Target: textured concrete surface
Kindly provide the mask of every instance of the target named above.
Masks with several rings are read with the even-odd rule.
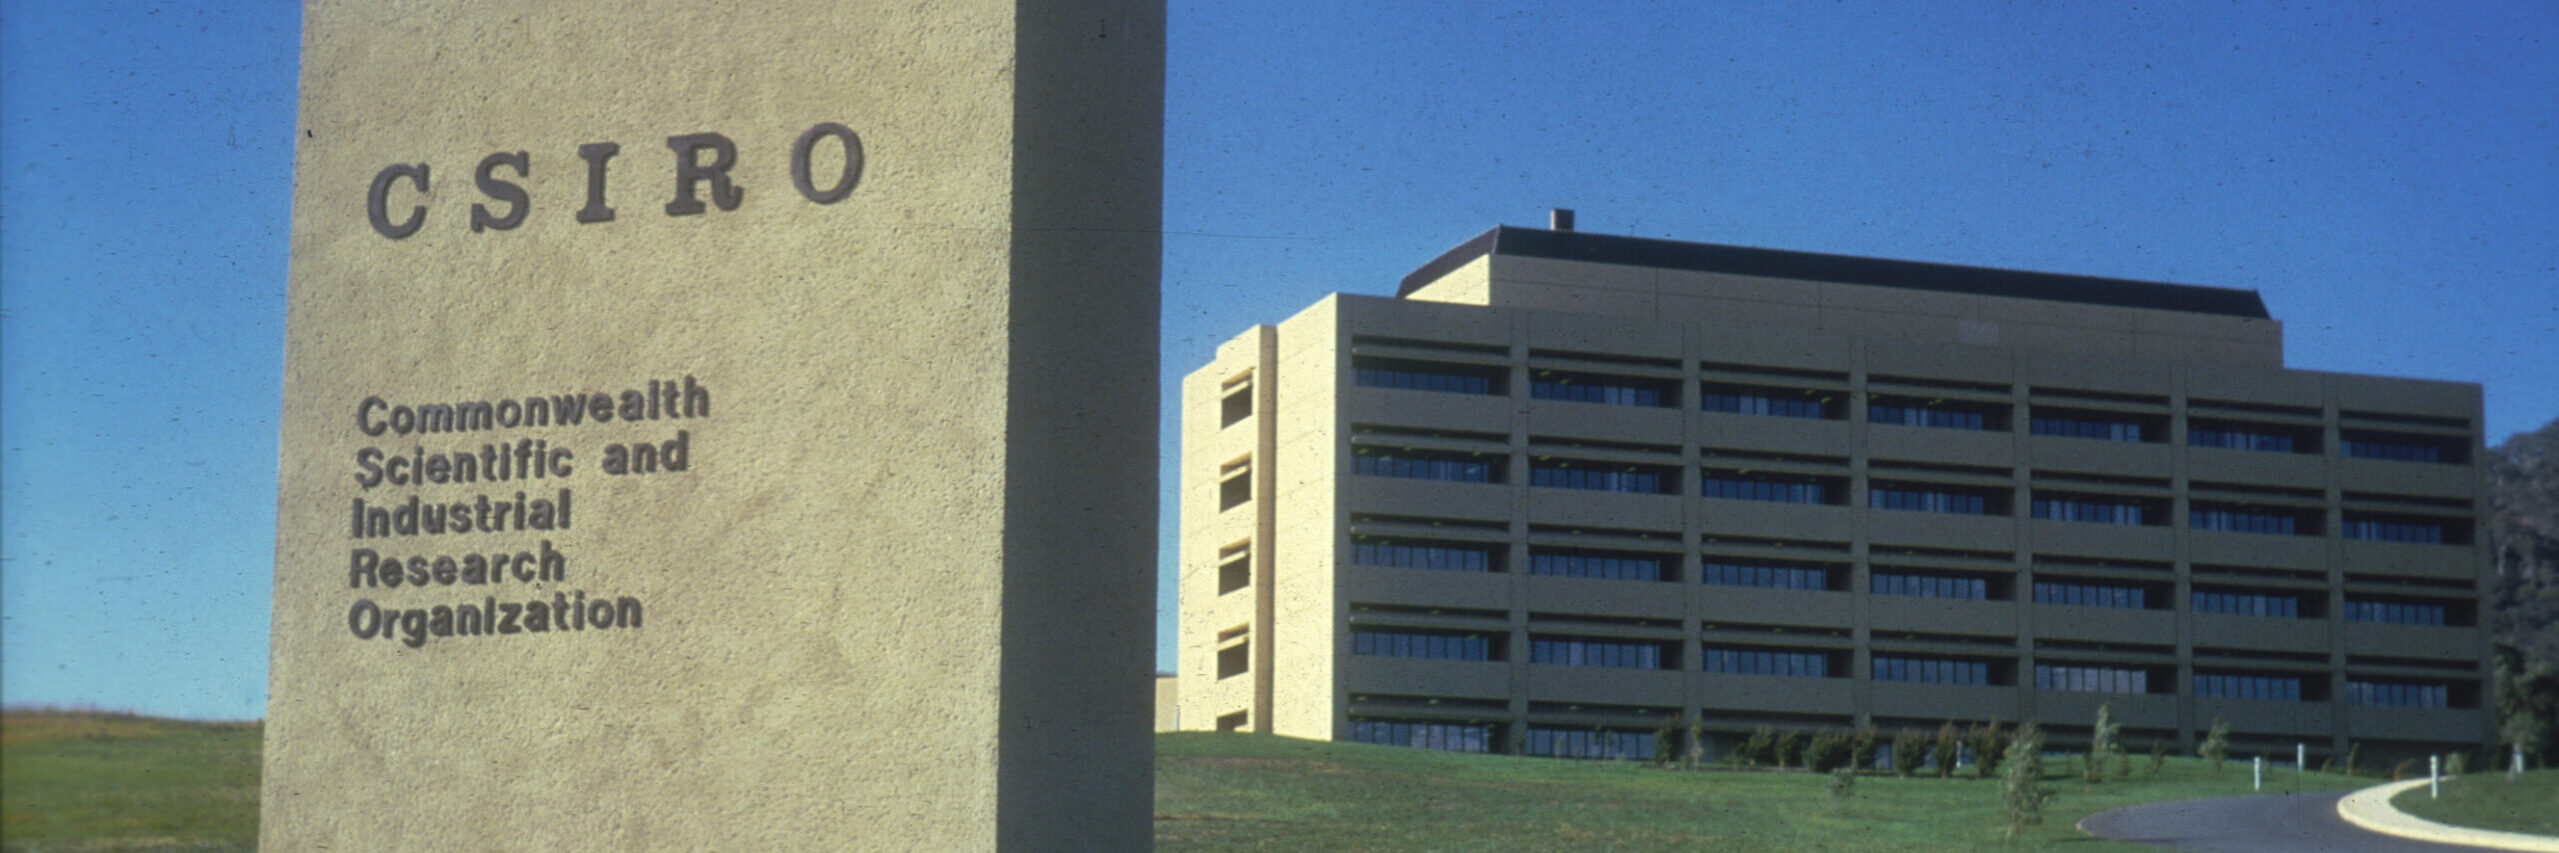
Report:
[[[306,8],[296,168],[263,835],[266,849],[1106,849],[1144,847],[1149,836],[1152,542],[1163,15],[1160,1],[712,4],[678,2],[502,4],[320,0]]]

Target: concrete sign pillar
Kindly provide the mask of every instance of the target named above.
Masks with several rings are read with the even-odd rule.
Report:
[[[261,845],[268,849],[1131,849],[1149,839],[1163,9],[1160,1],[710,4],[659,0],[525,4],[312,0],[304,18]]]

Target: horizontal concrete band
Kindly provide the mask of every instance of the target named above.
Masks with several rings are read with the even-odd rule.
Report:
[[[2453,826],[2422,819],[2396,809],[2389,802],[2401,792],[2427,784],[2427,779],[2415,779],[2370,787],[2341,798],[2337,807],[2340,817],[2350,823],[2369,831],[2422,841],[2473,846],[2505,850],[2559,853],[2559,838],[2527,834]]]

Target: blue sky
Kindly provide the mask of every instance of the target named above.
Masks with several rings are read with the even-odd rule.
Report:
[[[1172,5],[1167,96],[1164,393],[1224,339],[1337,291],[1383,294],[1422,261],[1494,224],[1541,224],[1546,207],[1575,207],[1587,231],[2258,289],[2286,328],[2292,367],[2482,382],[2491,442],[2559,415],[2559,6],[2543,3],[2329,4],[1645,3],[1372,2]],[[0,698],[226,719],[263,715],[298,9],[278,3],[4,3],[0,8],[0,657]],[[1160,567],[1169,596],[1171,519]],[[1170,664],[1168,607],[1158,661]]]

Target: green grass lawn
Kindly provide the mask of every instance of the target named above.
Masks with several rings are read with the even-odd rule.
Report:
[[[10,711],[0,715],[0,839],[0,847],[13,851],[250,850],[256,843],[261,725],[253,723],[197,723],[101,713]]]
[[[1586,762],[1459,754],[1237,734],[1182,733],[1157,736],[1156,838],[1163,850],[1949,850],[2001,847],[1996,781],[1862,776],[1843,809],[1825,791],[1826,778],[1800,772],[1666,771],[1623,762]],[[194,723],[95,713],[11,711],[0,722],[0,846],[10,850],[246,850],[256,843],[259,725]],[[2146,756],[2134,755],[2131,778],[2092,786],[2060,776],[2065,762],[2052,759],[2046,820],[2013,847],[2105,851],[2148,850],[2092,840],[2072,828],[2087,813],[2139,802],[2249,793],[2248,765],[2234,760],[2217,776],[2197,760],[2172,758],[2155,779],[2145,772]],[[2315,774],[2297,783],[2313,791],[2354,786],[2360,781]],[[2269,773],[2269,792],[2296,785],[2292,774]],[[2545,804],[2559,776],[2539,774]]]
[[[2423,786],[2402,793],[2392,800],[2392,805],[2412,815],[2445,824],[2544,835],[2559,836],[2559,769],[2528,772],[2511,782],[2500,772],[2472,773],[2443,783],[2441,799],[2432,798]]]
[[[1860,776],[1845,809],[1835,808],[1820,776],[1800,772],[1666,771],[1625,762],[1587,762],[1457,754],[1235,734],[1179,733],[1158,736],[1157,837],[1161,850],[1652,850],[1691,849],[1788,851],[1953,850],[2002,847],[1996,784],[1960,773],[1953,779]],[[2046,785],[2056,796],[2042,823],[2012,847],[2074,850],[2151,850],[2090,839],[2073,828],[2078,819],[2096,811],[2142,802],[2250,793],[2248,766],[2234,760],[2217,776],[2200,760],[2171,758],[2157,778],[2146,776],[2146,755],[2134,756],[2131,778],[2092,786],[2056,775]],[[2301,787],[2323,791],[2370,782],[2312,773]],[[2293,774],[2269,773],[2269,793],[2291,786]],[[2058,775],[2064,762],[2055,758],[2047,767]]]

